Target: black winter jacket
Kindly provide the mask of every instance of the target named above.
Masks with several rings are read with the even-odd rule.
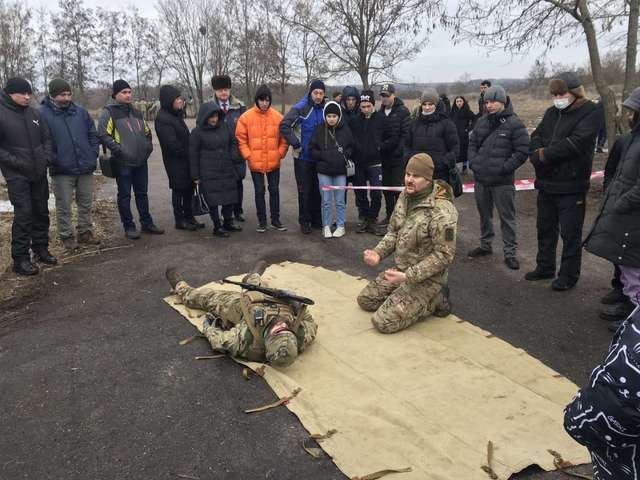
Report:
[[[37,110],[31,107],[22,107],[16,104],[4,91],[0,91],[0,169],[3,176],[7,179],[18,177],[26,177],[31,180],[37,180],[46,175],[47,166],[50,161],[52,152],[52,145],[48,128]]]
[[[559,110],[554,106],[547,109],[541,122],[531,135],[531,161],[536,171],[535,187],[547,194],[566,194],[587,192],[590,186],[590,180],[596,135],[599,127],[599,117],[595,104],[585,99],[579,99],[564,110]]]
[[[368,119],[361,113],[351,121],[351,128],[354,144],[353,160],[358,166],[363,167],[375,165],[380,165],[382,162],[381,151],[389,148],[390,139],[385,139],[385,134],[387,127],[387,119],[383,113],[374,111]]]
[[[636,268],[640,267],[640,125],[631,132],[621,137],[618,141],[619,162],[615,174],[607,188],[600,213],[596,219],[594,225],[585,242],[587,250],[596,255],[606,259],[615,264]]]
[[[530,139],[526,127],[513,111],[509,100],[503,111],[497,114],[488,114],[483,116],[478,120],[470,137],[468,153],[470,167],[474,173],[475,181],[487,186],[509,185],[513,184],[515,172],[528,158]]]
[[[238,150],[235,137],[231,132],[229,125],[224,120],[224,113],[215,102],[206,102],[200,108],[197,119],[197,126],[191,131],[189,155],[191,179],[201,181],[201,189],[209,205],[230,205],[238,202],[237,181],[239,177],[235,168],[233,158]],[[217,112],[218,114],[218,123],[212,127],[206,123],[207,119]]]
[[[353,138],[349,127],[344,121],[340,121],[335,128],[328,127],[326,123],[318,126],[314,132],[310,144],[311,157],[316,163],[316,168],[317,172],[325,175],[333,176],[346,175],[345,157],[350,160],[353,150]],[[342,152],[338,151],[341,146]]]
[[[173,92],[167,89],[160,99],[161,108],[156,117],[155,124],[155,129],[162,151],[163,161],[167,174],[170,188],[177,190],[189,190],[192,184],[189,161],[189,140],[190,132],[183,119],[184,111],[176,112],[172,106],[174,100],[181,94],[176,88]]]
[[[390,114],[386,115],[387,121],[387,128],[384,137],[385,148],[381,151],[382,157],[382,163],[391,166],[403,165],[403,150],[406,139],[409,133],[409,129],[411,124],[411,116],[410,112],[401,100],[396,97],[393,105]],[[385,116],[384,108],[382,105],[378,113]]]
[[[404,158],[405,163],[416,153],[427,153],[434,160],[434,180],[440,180],[449,181],[449,170],[455,166],[459,153],[459,140],[456,128],[452,121],[448,119],[447,115],[439,110],[430,115],[420,115],[410,124],[409,133],[405,141]],[[444,108],[442,101],[437,109]]]
[[[465,162],[469,159],[467,155],[469,142],[469,133],[473,128],[476,116],[469,108],[468,104],[465,104],[466,108],[459,109],[454,105],[451,115],[449,117],[456,127],[458,135],[460,147],[460,151],[457,162]]]

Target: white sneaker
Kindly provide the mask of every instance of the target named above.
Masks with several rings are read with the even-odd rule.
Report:
[[[343,226],[339,227],[337,227],[333,234],[334,239],[335,238],[339,238],[345,235],[346,233],[345,227]]]
[[[331,228],[330,226],[327,226],[323,227],[323,237],[326,238],[331,238],[332,236]]]

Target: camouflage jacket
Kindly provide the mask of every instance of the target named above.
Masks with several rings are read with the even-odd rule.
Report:
[[[409,213],[407,211],[407,196],[405,192],[401,193],[389,223],[387,234],[374,249],[382,259],[394,253],[396,268],[406,274],[406,280],[408,284],[424,282],[428,279],[442,284],[446,283],[447,271],[455,256],[458,213],[453,203],[454,197],[450,186],[446,182],[435,180],[432,193]]]

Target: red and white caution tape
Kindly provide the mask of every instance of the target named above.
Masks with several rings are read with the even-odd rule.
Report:
[[[326,191],[331,190],[370,190],[393,191],[401,192],[405,187],[395,186],[333,186],[323,186],[321,189]],[[534,190],[534,179],[523,179],[514,181],[515,190],[517,191]],[[474,183],[467,183],[463,185],[463,193],[474,193]],[[604,171],[596,171],[591,174],[591,180],[604,177]]]

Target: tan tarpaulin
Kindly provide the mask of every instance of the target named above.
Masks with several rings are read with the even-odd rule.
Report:
[[[587,451],[567,436],[562,427],[563,409],[578,389],[575,385],[523,351],[454,316],[445,319],[431,318],[397,334],[384,336],[373,329],[368,314],[360,310],[354,299],[366,281],[342,273],[295,263],[270,266],[265,275],[271,285],[295,291],[316,301],[311,311],[319,325],[317,341],[290,368],[279,370],[267,367],[265,378],[278,396],[286,396],[299,386],[301,393],[287,405],[310,433],[324,433],[334,428],[339,432],[320,444],[346,476],[353,477],[384,469],[412,467],[412,472],[393,475],[400,480],[443,479],[485,480],[490,478],[481,467],[487,464],[487,445],[490,440],[494,448],[492,468],[502,480],[534,463],[549,471],[554,468],[550,449],[558,452],[565,461],[580,465],[590,461]],[[199,328],[201,311],[188,311],[171,296],[166,300]],[[227,288],[215,283],[204,287]],[[257,407],[247,402],[246,408]]]

